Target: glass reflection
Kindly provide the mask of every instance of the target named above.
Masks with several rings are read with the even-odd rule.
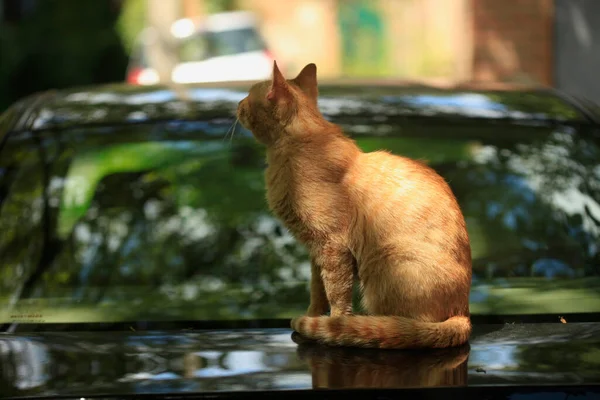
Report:
[[[598,324],[580,324],[538,324],[525,326],[508,324],[475,328],[470,345],[459,348],[430,351],[399,351],[324,347],[303,341],[288,330],[261,330],[165,333],[161,332],[114,332],[42,333],[0,336],[0,390],[4,396],[31,395],[63,395],[144,393],[228,390],[339,388],[396,388],[512,384],[583,384],[596,382],[600,348]]]
[[[103,127],[13,136],[0,156],[0,228],[3,234],[0,240],[0,305],[0,322],[52,322],[193,319],[286,318],[304,312],[308,299],[309,264],[306,252],[266,209],[263,184],[264,152],[247,134],[237,134],[231,142],[222,139],[232,120],[215,120],[192,122],[172,122],[147,126],[116,128]],[[504,135],[508,128],[499,124],[482,127],[477,133],[450,127],[443,137],[434,129],[414,132],[381,120],[376,126],[388,128],[389,136],[356,136],[357,143],[366,151],[382,148],[428,162],[446,178],[454,190],[466,216],[473,249],[474,271],[471,305],[474,314],[590,312],[600,310],[600,257],[599,252],[600,212],[599,146],[588,133],[564,126],[536,128],[527,136]]]
[[[302,338],[294,332],[292,339],[299,344],[297,352],[300,359],[306,363],[310,370],[312,377],[312,387],[316,389],[385,388],[412,388],[466,386],[468,378],[468,362],[470,349],[468,345],[457,348],[433,351],[392,351],[368,349],[336,348],[316,345],[309,342],[304,342]]]
[[[468,118],[480,118],[484,120],[507,119],[523,125],[543,125],[556,122],[585,122],[586,118],[576,109],[553,94],[540,91],[489,91],[445,90],[408,86],[381,86],[377,84],[370,85],[368,92],[359,86],[333,86],[325,83],[320,86],[319,106],[324,115],[335,120],[360,116],[373,119],[400,117],[436,117],[453,119]],[[84,91],[77,89],[63,91],[48,99],[32,123],[36,129],[62,128],[84,124],[97,123],[107,124],[114,123],[181,119],[192,122],[204,118],[215,118],[219,115],[228,118],[234,113],[238,102],[246,96],[249,85],[238,85],[231,88],[184,86],[172,90],[162,87],[127,86],[106,86],[100,89]],[[14,112],[14,108],[8,110],[7,115]],[[374,123],[376,128],[385,128]]]

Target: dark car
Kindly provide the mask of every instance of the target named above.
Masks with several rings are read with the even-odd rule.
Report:
[[[302,314],[308,306],[309,264],[306,251],[268,211],[264,198],[264,150],[239,123],[233,128],[236,105],[245,95],[249,85],[184,87],[176,91],[161,87],[114,85],[40,93],[12,105],[0,119],[0,398],[64,398],[153,396],[160,399],[180,396],[332,398],[352,395],[360,387],[362,398],[525,398],[544,394],[596,399],[600,394],[600,127],[596,107],[549,90],[525,89],[507,91],[466,88],[442,89],[411,84],[321,84],[320,107],[325,117],[341,125],[364,151],[383,149],[426,161],[451,184],[466,217],[474,255],[471,306],[474,331],[468,346],[440,351],[390,351],[324,347],[299,341],[289,328],[289,318]]]

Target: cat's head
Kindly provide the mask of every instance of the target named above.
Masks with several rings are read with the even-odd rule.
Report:
[[[240,101],[237,111],[237,116],[244,127],[250,130],[258,141],[268,146],[274,144],[283,133],[285,129],[303,114],[317,112],[317,103],[318,91],[316,73],[316,65],[312,63],[305,66],[295,79],[286,80],[274,62],[272,80],[260,82],[252,86],[247,97]]]

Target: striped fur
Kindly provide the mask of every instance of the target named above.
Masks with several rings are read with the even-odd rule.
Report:
[[[443,322],[422,322],[403,317],[391,316],[363,316],[354,315],[350,316],[328,317],[327,316],[313,317],[305,316],[294,318],[290,326],[304,337],[326,345],[352,347],[390,349],[444,348],[457,347],[467,343],[471,332],[471,323],[468,317],[460,316],[452,317]]]
[[[267,202],[271,210],[309,251],[312,269],[310,303],[305,316],[292,320],[292,327],[303,336],[328,345],[385,348],[440,348],[458,346],[468,341],[471,331],[469,307],[469,295],[471,283],[471,250],[464,218],[457,201],[446,181],[426,164],[384,151],[365,153],[334,124],[323,118],[317,107],[316,65],[309,63],[294,80],[286,80],[274,65],[273,80],[257,83],[238,107],[238,119],[267,149],[268,168],[265,173]],[[366,316],[353,316],[352,292],[355,282],[359,285]]]

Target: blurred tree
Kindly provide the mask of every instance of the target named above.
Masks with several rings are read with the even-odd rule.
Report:
[[[129,55],[138,36],[143,29],[146,21],[146,0],[125,0],[123,3],[122,10],[119,17],[117,25],[124,47]]]
[[[230,11],[233,11],[239,8],[238,7],[237,0],[203,0],[206,5],[206,9],[208,13],[214,13]]]
[[[182,0],[183,3],[184,13],[186,17],[194,17],[201,16],[205,14],[210,14],[222,12],[233,11],[239,9],[238,0]]]
[[[169,82],[171,79],[171,73],[177,62],[175,38],[171,34],[170,30],[171,24],[177,20],[180,14],[180,2],[157,0],[147,0],[147,22],[148,26],[153,28],[153,40],[145,44],[147,48],[149,58],[149,62],[157,72],[161,82]]]
[[[120,81],[124,79],[127,57],[119,35],[115,28],[119,12],[111,1],[45,0],[34,3],[35,7],[17,21],[11,21],[0,25],[0,56],[2,60],[0,67],[0,111],[18,99],[32,93],[53,88],[61,88],[73,86]]]
[[[381,16],[381,10],[372,2],[364,0],[349,0],[339,3],[339,27],[342,33],[342,50],[343,74],[349,76],[382,76],[389,75],[389,55],[385,47],[386,33],[384,22]]]

